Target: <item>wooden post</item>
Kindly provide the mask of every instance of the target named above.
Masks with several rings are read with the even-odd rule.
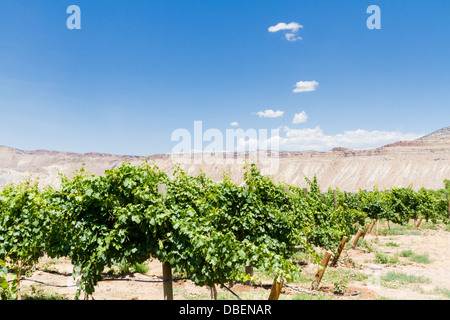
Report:
[[[217,300],[218,296],[217,297],[217,292],[216,285],[214,285],[210,288],[211,290],[211,300]]]
[[[377,220],[375,219],[374,218],[369,228],[368,233],[372,233],[371,232]]]
[[[172,281],[173,279],[172,272],[172,268],[169,262],[163,262],[162,265],[163,278],[164,282],[163,283],[164,299],[167,300],[173,300],[173,285]],[[158,187],[158,193],[162,195],[164,199],[167,197],[167,188],[166,184],[159,184]]]
[[[268,300],[278,300],[281,293],[282,288],[284,284],[283,280],[280,280],[280,282],[277,281],[278,277],[275,277],[275,278],[273,282],[270,294]]]
[[[365,227],[363,232],[361,236],[362,238],[363,240],[370,226],[368,223]]]
[[[344,236],[343,237],[337,251],[336,255],[335,255],[333,260],[331,264],[331,266],[336,266],[336,265],[344,247],[348,239],[348,237]]]
[[[173,280],[172,273],[172,268],[170,264],[171,263],[165,262],[162,264],[163,276],[163,280],[164,280],[163,284],[164,296],[164,300],[173,300],[173,289],[172,278]]]
[[[22,265],[20,260],[19,259],[18,266],[17,284],[17,300],[21,300],[21,290],[22,292],[21,283],[21,271]]]
[[[245,266],[245,274],[248,275],[253,276],[253,269],[252,264],[251,262],[249,266]],[[289,186],[284,186],[284,192],[286,192],[289,196],[290,192]],[[251,285],[253,284],[250,280],[243,283],[246,285]],[[243,186],[247,188],[245,189],[248,190],[248,186],[246,185]]]
[[[421,217],[415,227],[415,229],[418,229],[423,219],[423,217]]]
[[[250,265],[245,267],[245,274],[248,275],[253,276],[253,270],[252,263],[250,263]],[[246,285],[251,285],[253,284],[250,280],[245,282]]]
[[[354,249],[356,248],[358,241],[363,231],[362,229],[359,229],[355,237],[352,245],[351,248]]]
[[[311,290],[317,290],[324,274],[332,254],[330,251],[326,251],[322,259],[321,264],[317,273],[311,285]]]

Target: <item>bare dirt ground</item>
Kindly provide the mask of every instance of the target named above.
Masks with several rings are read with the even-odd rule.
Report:
[[[401,227],[396,235],[369,234],[353,251],[347,243],[337,267],[329,267],[326,271],[319,290],[314,292],[310,291],[310,285],[318,266],[306,260],[298,265],[302,268],[302,278],[294,283],[289,283],[283,288],[280,299],[357,299],[362,300],[385,299],[418,300],[450,300],[450,233],[445,225],[434,226],[424,223],[419,230],[415,231],[411,228]],[[22,284],[22,294],[25,299],[73,299],[76,291],[75,283],[71,276],[72,266],[69,259],[51,259],[43,257],[32,274]],[[120,281],[101,281],[92,296],[96,300],[163,300],[162,270],[160,261],[147,261],[148,269],[144,274],[137,273],[120,277]],[[270,274],[259,274],[255,271],[258,278],[255,286],[237,284],[230,288],[233,292],[244,300],[267,300],[273,279]],[[182,280],[173,283],[174,300],[210,300],[210,287],[196,287],[191,281]],[[238,299],[228,289],[217,287],[218,299],[234,300]],[[344,296],[334,294],[335,284],[340,280],[344,281],[346,289]],[[411,252],[418,256],[427,255],[428,261],[414,261],[411,256],[404,256],[404,252]],[[396,278],[385,278],[394,272],[414,279],[406,282]],[[382,263],[376,260],[377,254],[396,259],[394,263]],[[391,226],[394,232],[396,227]],[[49,286],[55,285],[63,287]]]

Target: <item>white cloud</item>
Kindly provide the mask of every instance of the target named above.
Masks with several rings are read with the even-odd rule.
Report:
[[[277,110],[277,111],[272,110],[268,109],[268,110],[258,112],[257,114],[259,117],[268,118],[277,118],[283,116],[284,112],[284,111]]]
[[[285,34],[285,38],[289,41],[292,42],[303,39],[301,37],[297,36],[297,34],[300,28],[304,27],[296,22],[292,22],[288,24],[284,23],[278,23],[277,25],[269,27],[268,31],[272,33],[282,31],[289,31]]]
[[[326,135],[321,128],[318,126],[314,128],[296,129],[292,129],[288,127],[282,127],[284,134],[279,140],[280,150],[291,151],[303,151],[307,150],[326,151],[336,147],[342,147],[359,150],[375,148],[398,141],[410,140],[414,140],[424,135],[421,134],[407,133],[403,133],[395,131],[370,131],[359,129],[352,131],[346,131],[332,135]]]
[[[301,111],[303,112],[294,115],[293,124],[296,124],[305,123],[309,118],[305,111]]]
[[[300,81],[296,83],[295,88],[293,91],[294,93],[311,92],[316,90],[319,84],[317,81]]]
[[[250,137],[246,140],[242,139],[238,142],[237,150],[244,151],[261,149],[265,150],[282,151],[314,151],[325,152],[337,147],[342,147],[357,150],[374,149],[392,143],[399,141],[409,141],[414,140],[423,136],[423,134],[407,133],[403,133],[396,131],[371,131],[360,129],[352,131],[346,131],[332,135],[325,134],[321,128],[318,126],[314,128],[294,129],[287,127],[280,128],[279,134],[265,137]]]
[[[297,33],[300,28],[303,28],[303,26],[295,22],[292,22],[288,24],[284,23],[278,23],[277,25],[269,27],[268,31],[274,33],[272,32],[277,32],[283,30],[291,30],[291,32],[296,33]]]
[[[294,42],[298,40],[302,40],[302,37],[295,37],[297,36],[293,33],[287,33],[285,36],[286,39],[291,42]]]
[[[239,126],[239,123],[235,121],[233,122],[232,123],[231,121],[230,126],[235,127]]]

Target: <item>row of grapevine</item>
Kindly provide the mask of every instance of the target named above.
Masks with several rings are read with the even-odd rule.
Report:
[[[408,199],[406,191],[399,191],[398,195],[405,194],[403,202],[385,201],[386,192],[361,192],[356,195],[331,191],[321,194],[316,178],[308,181],[310,188],[307,196],[301,188],[274,183],[272,179],[261,174],[255,165],[247,165],[243,186],[236,185],[226,175],[221,182],[216,182],[201,174],[195,177],[187,174],[179,168],[170,176],[155,166],[147,163],[135,167],[127,162],[98,176],[86,173],[83,168],[70,177],[61,176],[61,187],[40,189],[37,183],[26,182],[5,187],[0,194],[0,260],[7,261],[19,270],[16,282],[20,280],[20,269],[34,265],[44,252],[51,257],[70,257],[74,268],[73,277],[80,277],[76,299],[82,291],[89,295],[93,294],[105,268],[115,265],[141,263],[152,257],[171,265],[176,273],[183,274],[198,286],[209,286],[250,280],[243,267],[251,265],[261,270],[271,271],[293,281],[301,271],[290,259],[299,246],[319,257],[313,249],[320,248],[335,251],[343,236],[351,237],[363,225],[366,217],[396,221],[391,213],[403,218],[425,214],[433,220],[441,213],[437,206],[431,214],[423,203],[436,199],[425,196],[418,205]],[[165,185],[166,191],[163,195],[158,188]]]
[[[371,219],[381,220],[383,219],[389,222],[405,225],[412,219],[424,218],[435,223],[439,220],[449,221],[449,201],[448,197],[437,196],[434,191],[423,188],[415,192],[411,186],[407,188],[392,188],[381,192],[376,186],[371,192],[361,191],[356,194],[346,196],[343,201],[347,203],[350,207],[358,210],[364,213]]]

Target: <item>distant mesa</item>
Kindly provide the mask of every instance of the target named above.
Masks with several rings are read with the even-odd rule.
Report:
[[[418,139],[410,141],[400,141],[390,144],[383,146],[386,147],[417,147],[429,145],[431,143],[436,142],[441,143],[446,142],[450,142],[450,127],[446,127],[433,132]]]
[[[411,141],[400,141],[373,149],[363,150],[354,150],[343,147],[336,147],[327,152],[309,151],[295,152],[287,150],[280,153],[276,160],[276,170],[272,173],[272,160],[258,166],[264,172],[265,168],[275,180],[300,187],[308,187],[305,177],[311,178],[316,175],[321,189],[338,188],[343,191],[356,192],[360,189],[371,190],[375,184],[381,189],[394,187],[407,187],[413,185],[414,189],[424,188],[437,189],[442,188],[444,179],[450,179],[450,126]],[[50,185],[56,187],[60,184],[59,172],[70,175],[84,164],[87,172],[100,175],[111,168],[115,168],[126,160],[135,165],[148,161],[153,162],[164,171],[172,175],[176,164],[170,154],[153,155],[144,157],[96,153],[87,153],[83,154],[42,150],[26,151],[0,146],[0,189],[8,183],[17,182],[30,177],[39,178],[40,186]],[[238,161],[229,164],[222,164],[203,162],[199,164],[190,162],[182,163],[181,167],[190,174],[196,175],[202,172],[214,180],[222,180],[224,172],[237,184],[242,183],[244,175],[243,163]]]
[[[448,127],[432,132],[432,133],[422,137],[417,140],[421,141],[426,140],[445,139],[450,140],[450,127]]]
[[[341,147],[336,147],[330,150],[332,152],[349,152],[353,151],[352,149]]]

